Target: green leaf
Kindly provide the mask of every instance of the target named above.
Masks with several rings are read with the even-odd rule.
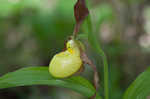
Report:
[[[62,87],[67,88],[69,88],[82,94],[88,97],[89,97],[93,96],[96,91],[95,90],[91,83],[85,79],[79,76],[74,76],[69,78],[63,79],[59,79],[53,78],[50,74],[48,70],[48,67],[28,67],[30,68],[25,68],[18,70],[14,72],[11,72],[1,77],[0,78],[0,89],[8,88],[13,87],[22,86],[39,85],[49,85]],[[101,99],[100,97],[99,99]]]
[[[132,83],[126,91],[124,95],[123,99],[146,99],[149,94],[150,96],[150,68],[147,69],[147,70],[138,76],[136,80]]]

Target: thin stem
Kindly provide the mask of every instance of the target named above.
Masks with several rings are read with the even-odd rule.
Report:
[[[90,16],[89,15],[87,19],[88,31],[88,39],[93,48],[94,50],[95,48],[95,51],[99,53],[102,58],[103,63],[104,67],[104,89],[105,99],[109,99],[109,76],[108,65],[107,58],[104,52],[100,46],[97,40],[95,34],[94,36],[94,31],[93,30]]]
[[[80,29],[81,22],[77,23],[76,23],[74,28],[73,35],[74,40],[77,36]]]
[[[105,99],[109,99],[109,77],[108,64],[106,56],[104,52],[102,51],[104,50],[99,50],[100,53],[103,59],[104,71],[104,89],[105,95]]]

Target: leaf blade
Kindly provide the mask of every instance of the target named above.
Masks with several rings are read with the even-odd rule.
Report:
[[[150,88],[149,84],[150,86],[150,81],[149,77],[150,73],[150,69],[149,67],[146,71],[139,75],[135,81],[131,84],[125,92],[124,95],[123,99],[146,99],[147,96],[150,95]]]
[[[48,67],[28,67],[30,68],[25,68],[18,70],[14,72],[9,73],[1,77],[0,78],[0,89],[15,87],[22,86],[39,85],[49,85],[62,87],[67,88],[69,88],[82,94],[88,97],[91,97],[96,92],[94,88],[88,81],[83,78],[79,76],[75,76],[65,79],[58,79],[54,78],[50,75],[48,71]]]

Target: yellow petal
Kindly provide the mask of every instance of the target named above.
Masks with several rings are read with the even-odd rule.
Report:
[[[80,56],[78,56],[71,54],[67,51],[63,52],[60,53],[55,55],[52,59],[49,66],[49,70],[50,72],[54,77],[61,78],[69,77],[70,76],[79,70],[82,65],[82,62]]]

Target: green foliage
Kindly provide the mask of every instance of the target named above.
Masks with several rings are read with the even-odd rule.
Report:
[[[95,90],[91,83],[85,79],[79,76],[76,76],[64,79],[58,79],[54,78],[50,75],[48,71],[48,67],[28,67],[30,68],[25,68],[18,70],[14,72],[9,73],[1,77],[0,78],[0,89],[8,88],[12,87],[23,86],[40,85],[49,85],[58,86],[66,88],[69,88],[82,94],[88,97],[90,97],[94,95],[96,91]],[[96,98],[99,99],[101,98]]]
[[[51,56],[59,50],[63,48],[63,43],[67,36],[72,34],[73,27],[74,21],[73,11],[73,7],[76,1],[77,0],[56,0],[56,5],[54,8],[50,9],[45,6],[40,6],[46,1],[36,0],[0,0],[0,16],[1,24],[0,22],[1,30],[0,37],[1,39],[0,44],[1,46],[0,51],[2,56],[0,65],[1,67],[0,71],[4,71],[3,68],[8,68],[2,63],[17,64],[13,59],[14,59],[21,64],[20,59],[15,57],[18,56],[26,57],[22,54],[11,54],[14,53],[19,53],[19,51],[15,49],[13,51],[11,48],[7,51],[5,48],[5,39],[4,35],[10,35],[10,33],[6,34],[9,30],[11,26],[15,26],[16,21],[19,22],[17,29],[24,23],[27,30],[26,25],[31,27],[32,35],[34,34],[33,38],[36,38],[39,48],[43,48],[42,51],[37,50],[37,53],[41,52],[42,58],[38,59],[42,62],[40,63],[45,63],[45,61],[49,60],[50,56]],[[52,77],[49,73],[47,67],[31,67],[29,68],[25,68],[12,72],[0,77],[0,89],[20,86],[43,85],[58,86],[71,89],[80,93],[90,98],[96,92],[92,84],[83,78],[79,76],[74,76],[69,78],[63,79],[57,79]],[[111,99],[119,99],[109,96],[108,90],[109,92],[113,88],[110,95],[114,95],[122,96],[122,90],[118,88],[119,84],[123,84],[119,82],[120,78],[120,75],[122,75],[120,68],[113,67],[116,63],[111,63],[111,78],[113,79],[113,83],[109,89],[108,82],[109,81],[108,76],[108,66],[105,55],[101,48],[101,47],[97,38],[98,36],[99,30],[103,22],[108,21],[112,21],[114,16],[113,8],[107,4],[102,4],[95,6],[95,8],[91,8],[91,14],[92,24],[89,16],[83,25],[82,29],[82,33],[78,35],[78,38],[88,38],[89,43],[96,53],[97,53],[102,57],[104,65],[104,87],[105,95],[106,99],[110,98]],[[150,92],[150,81],[149,77],[150,73],[150,68],[142,73],[129,87],[126,91],[123,98],[126,99],[146,99]],[[111,61],[119,61],[115,58],[120,56],[112,53],[122,53],[122,50],[113,44],[112,47],[110,46],[107,48],[109,52],[108,55],[112,54]],[[131,3],[131,5],[138,4],[144,1],[140,0],[128,0],[123,2]],[[103,92],[97,92],[97,96],[96,99],[103,99],[99,95],[100,93],[102,94]],[[21,59],[27,64],[28,64],[25,59]],[[89,7],[91,2],[87,0]],[[103,81],[101,84],[101,91],[103,86]],[[7,19],[8,17],[12,18],[11,21]],[[30,36],[26,38],[32,39]],[[121,44],[127,48],[124,44],[120,43]],[[2,16],[5,20],[1,19]],[[97,14],[94,17],[93,14]],[[35,56],[38,57],[36,53]],[[32,54],[28,56],[33,56]],[[4,58],[6,60],[3,62]],[[122,41],[117,41],[120,42]]]
[[[126,91],[124,95],[123,99],[146,99],[147,97],[150,93],[150,77],[149,79],[150,75],[150,69],[149,67],[146,71],[139,75],[136,79],[129,87]]]

